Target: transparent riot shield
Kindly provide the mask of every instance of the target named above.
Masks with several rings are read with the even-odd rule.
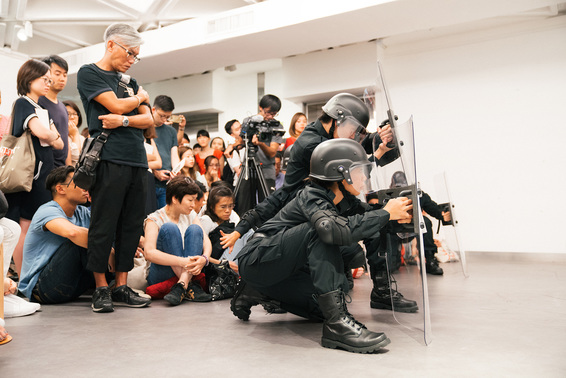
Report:
[[[393,312],[397,321],[417,337],[420,333],[427,345],[432,341],[431,333],[424,250],[423,245],[423,234],[425,227],[419,199],[419,188],[417,184],[415,160],[415,150],[412,118],[406,122],[396,125],[394,130],[396,145],[399,151],[399,158],[392,162],[377,169],[377,185],[380,189],[377,194],[379,203],[386,205],[391,198],[404,197],[412,199],[413,209],[413,218],[411,223],[390,222],[389,232],[382,232],[382,237],[389,238],[390,245],[386,256],[392,297],[403,295],[404,299],[415,301],[418,306],[418,313],[406,313],[400,305],[397,309],[393,300]]]
[[[378,81],[377,86],[365,89],[364,100],[373,113],[375,124],[379,125],[384,118],[391,127],[393,134],[393,140],[387,144],[392,158],[378,164],[377,174],[371,178],[378,182],[371,185],[379,187],[377,194],[378,202],[384,205],[392,198],[403,197],[411,199],[413,204],[413,217],[411,223],[401,224],[391,221],[388,228],[381,231],[380,239],[386,238],[387,250],[386,258],[392,298],[403,297],[404,301],[392,300],[393,313],[396,320],[412,338],[423,341],[427,346],[432,340],[427,282],[423,241],[423,232],[426,230],[420,205],[416,160],[416,150],[412,118],[402,123],[397,122],[391,104],[381,67],[378,62]],[[381,140],[374,137],[373,146],[374,155],[379,159],[383,159],[380,148]],[[418,307],[417,312],[406,312],[406,301],[415,301]],[[383,107],[386,103],[386,112],[380,111],[379,106]]]
[[[450,220],[441,222],[444,227],[439,227],[437,233],[439,233],[439,251],[437,255],[438,260],[442,262],[459,262],[462,272],[465,277],[469,277],[466,261],[466,252],[463,245],[462,240],[459,234],[459,221],[456,212],[456,206],[450,194],[446,172],[434,176],[436,193],[435,194],[435,201],[442,207],[444,212],[449,212],[450,216]],[[456,272],[455,268],[445,269],[445,274],[449,272]]]

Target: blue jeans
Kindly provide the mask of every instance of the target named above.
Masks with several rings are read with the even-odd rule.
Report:
[[[157,242],[156,246],[158,250],[173,255],[181,257],[197,256],[202,254],[203,246],[203,232],[201,227],[197,225],[190,225],[185,232],[184,237],[184,249],[180,231],[176,224],[172,223],[165,223],[159,230]],[[149,285],[165,281],[176,275],[171,267],[152,263],[149,272],[147,279]]]
[[[155,188],[156,197],[157,203],[157,209],[160,209],[166,205],[166,188],[164,187],[160,187],[156,185]]]
[[[70,241],[66,241],[61,245],[41,272],[32,293],[30,300],[44,304],[52,304],[69,302],[77,298],[87,290],[95,287],[94,278],[92,272],[86,269],[87,259],[87,250],[76,245]]]

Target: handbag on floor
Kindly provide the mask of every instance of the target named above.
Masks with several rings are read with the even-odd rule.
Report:
[[[238,274],[231,269],[228,260],[221,260],[219,264],[210,263],[206,268],[205,273],[207,285],[213,301],[222,299],[231,298],[234,296],[235,288],[238,278]]]
[[[30,130],[25,130],[23,134],[19,137],[12,136],[10,127],[10,132],[4,135],[0,143],[0,190],[5,193],[11,193],[24,191],[27,192],[31,191],[34,175],[35,165],[36,159]]]

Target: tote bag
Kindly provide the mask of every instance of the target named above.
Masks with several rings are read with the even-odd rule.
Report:
[[[31,191],[34,176],[35,162],[35,154],[30,130],[26,130],[19,138],[9,134],[4,135],[0,143],[0,190],[5,193],[11,193],[24,191],[28,192]]]

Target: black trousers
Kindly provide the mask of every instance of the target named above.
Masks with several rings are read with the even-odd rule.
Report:
[[[313,295],[322,294],[339,289],[348,292],[348,283],[344,274],[344,260],[342,249],[338,246],[325,244],[319,238],[317,233],[309,223],[304,223],[270,237],[256,237],[251,239],[241,251],[238,258],[239,271],[243,280],[262,293],[281,302],[281,307],[290,312],[303,317],[314,319],[323,319]]]
[[[37,282],[32,292],[32,300],[44,304],[52,304],[69,302],[77,298],[87,290],[95,287],[95,283],[92,272],[86,270],[87,253],[86,249],[82,248],[67,240],[58,249],[41,272]]]
[[[129,272],[133,267],[133,259],[141,236],[143,232],[147,184],[147,169],[117,164],[102,160],[97,168],[97,179],[91,191],[91,220],[88,238],[88,259],[87,268],[93,272],[102,273],[106,272],[111,248],[114,242],[115,254],[115,268],[117,272]]]

